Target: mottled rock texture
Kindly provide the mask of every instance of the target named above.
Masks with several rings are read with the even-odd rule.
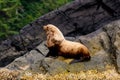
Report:
[[[117,72],[119,72],[120,70],[120,64],[119,57],[120,59],[119,47],[120,39],[119,41],[120,35],[119,37],[120,29],[120,20],[118,20],[110,23],[99,29],[89,34],[82,36],[78,37],[75,39],[72,37],[68,37],[65,39],[70,39],[73,41],[81,42],[83,44],[87,46],[90,51],[91,59],[90,61],[84,62],[80,62],[72,64],[68,64],[74,59],[67,59],[59,56],[58,58],[49,57],[45,57],[49,51],[47,47],[45,46],[45,42],[43,42],[33,50],[32,50],[24,55],[16,59],[10,64],[6,66],[6,68],[16,70],[29,70],[34,71],[45,74],[46,73],[53,75],[60,73],[70,72],[74,72],[74,73],[82,71],[94,70],[103,71],[107,70],[108,65],[109,66],[111,67],[113,66],[115,67]]]
[[[47,14],[41,17],[27,25],[20,30],[20,34],[12,37],[0,43],[0,66],[2,67],[6,66],[6,68],[11,69],[24,70],[28,69],[34,71],[39,71],[40,73],[44,73],[55,74],[65,72],[77,72],[91,70],[96,69],[101,71],[106,69],[107,66],[115,66],[117,71],[120,72],[120,51],[119,47],[120,43],[120,20],[119,22],[120,16],[120,5],[120,0],[76,0],[66,5]],[[92,56],[91,60],[87,62],[82,62],[69,65],[69,60],[67,60],[63,58],[53,59],[55,58],[45,58],[45,56],[48,52],[48,50],[44,43],[45,39],[46,41],[46,36],[44,31],[43,30],[42,26],[47,24],[53,24],[57,26],[63,33],[66,38],[71,40],[74,41],[78,41],[82,43],[88,47],[90,51]]]

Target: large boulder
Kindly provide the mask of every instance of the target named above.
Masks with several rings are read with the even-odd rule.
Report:
[[[108,36],[110,41],[109,40],[110,45],[109,52],[111,53],[111,57],[115,66],[116,66],[116,68],[120,74],[120,21],[118,21],[120,20],[116,21],[112,23],[107,25],[107,26],[103,28],[105,32],[106,32]]]
[[[49,50],[48,49],[44,44],[46,43],[44,42],[42,42],[42,43],[33,50],[32,50],[29,52],[28,52],[24,55],[20,57],[15,59],[12,63],[6,66],[6,68],[10,69],[11,70],[25,70],[29,68],[30,69],[36,71],[38,70],[40,63],[39,62],[43,59],[44,59],[47,54]]]

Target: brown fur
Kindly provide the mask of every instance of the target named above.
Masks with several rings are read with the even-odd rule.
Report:
[[[47,46],[50,48],[51,47],[54,53],[54,49],[57,50],[58,53],[55,53],[58,55],[70,58],[74,58],[80,60],[78,61],[90,60],[90,56],[88,48],[82,44],[77,42],[69,41],[65,39],[62,33],[56,26],[49,24],[43,27],[46,32],[47,36]]]

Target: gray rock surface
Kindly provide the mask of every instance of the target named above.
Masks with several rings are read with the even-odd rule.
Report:
[[[23,56],[16,59],[12,63],[5,67],[11,69],[15,69],[17,64],[17,69],[28,70],[34,71],[37,72],[44,74],[48,74],[53,75],[61,73],[69,73],[67,72],[74,73],[78,73],[81,71],[96,70],[99,72],[104,71],[108,69],[108,65],[110,67],[116,67],[116,69],[119,73],[120,69],[120,60],[119,62],[120,56],[119,51],[119,47],[120,39],[119,41],[120,25],[120,20],[117,21],[111,22],[111,23],[106,25],[98,30],[87,35],[81,36],[76,38],[76,39],[73,37],[66,37],[66,39],[71,39],[72,41],[76,40],[74,41],[80,42],[87,46],[89,48],[91,56],[91,60],[86,62],[80,62],[72,64],[68,64],[74,59],[67,59],[59,56],[58,58],[46,57],[44,57],[49,51],[47,47],[45,46],[45,42],[43,42],[37,47],[36,48],[40,51],[32,50],[28,53]]]
[[[11,69],[14,70],[20,70],[24,71],[25,70],[29,70],[45,74],[46,73],[53,75],[58,73],[73,72],[77,72],[91,70],[95,70],[102,71],[107,69],[107,66],[115,66],[117,71],[120,72],[120,46],[119,48],[120,42],[120,20],[117,19],[120,19],[120,7],[120,1],[118,0],[100,0],[103,1],[105,5],[100,4],[94,0],[75,0],[75,1],[45,15],[39,18],[31,23],[27,25],[22,29],[21,30],[19,35],[16,35],[11,38],[7,40],[2,42],[0,45],[0,65],[1,67],[6,66],[5,68]],[[92,57],[90,61],[86,62],[82,62],[73,64],[68,63],[72,60],[70,59],[66,59],[62,57],[54,58],[48,57],[50,58],[45,58],[45,56],[49,51],[45,45],[45,41],[46,37],[44,32],[42,28],[42,26],[47,24],[50,23],[56,25],[63,33],[66,37],[66,39],[72,40],[73,41],[77,41],[82,43],[88,47],[90,51]],[[110,8],[108,12],[107,9],[106,11],[105,4],[106,6]],[[97,9],[98,5],[100,5],[99,9]],[[117,20],[119,21],[114,21]]]
[[[104,29],[108,36],[110,41],[110,47],[109,51],[111,52],[111,55],[113,62],[117,67],[115,68],[117,68],[119,73],[120,73],[120,45],[119,47],[120,43],[120,21],[116,21],[106,26]],[[111,24],[112,24],[112,25],[111,26]]]
[[[45,58],[45,56],[48,52],[49,51],[47,47],[43,46],[45,45],[45,42],[43,42],[38,46],[37,46],[35,50],[30,50],[32,51],[28,52],[24,55],[20,57],[15,59],[12,63],[6,66],[6,68],[13,70],[28,70],[26,69],[36,70],[37,72],[37,68],[39,68],[40,63],[38,62]]]
[[[22,56],[33,49],[37,46],[43,41],[46,39],[45,34],[42,28],[42,26],[47,24],[50,23],[56,25],[62,31],[65,36],[76,37],[76,36],[85,35],[90,33],[98,29],[108,23],[115,20],[120,19],[120,8],[117,7],[120,7],[120,1],[118,0],[74,0],[74,1],[70,3],[45,15],[44,15],[36,20],[27,25],[22,29],[21,30],[19,35],[16,35],[5,41],[1,42],[0,47],[0,65],[1,67],[6,65],[8,64],[18,57]],[[102,1],[104,2],[101,2]]]

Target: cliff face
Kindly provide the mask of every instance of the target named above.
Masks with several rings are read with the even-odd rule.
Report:
[[[54,70],[59,70],[56,68],[51,66],[59,66],[63,65],[65,67],[59,69],[62,71],[58,71],[58,73],[64,71],[77,72],[75,71],[78,71],[73,69],[74,66],[77,67],[82,66],[78,69],[80,70],[93,69],[97,69],[104,70],[107,65],[114,65],[119,73],[120,71],[120,65],[119,42],[120,20],[119,22],[120,16],[120,5],[120,1],[118,0],[76,0],[64,6],[45,15],[39,18],[31,23],[27,25],[22,29],[21,30],[19,35],[16,35],[2,42],[0,46],[0,65],[1,67],[5,66],[10,69],[21,69],[25,70],[29,68],[30,68],[37,71],[39,69],[42,73],[49,73],[54,74]],[[47,58],[46,59],[44,55],[41,54],[48,54],[48,50],[44,45],[43,41],[44,42],[46,38],[45,34],[42,28],[42,26],[48,24],[53,24],[57,26],[63,32],[64,36],[68,39],[79,41],[86,45],[90,49],[92,57],[91,61],[87,63],[80,63],[76,66],[74,65],[69,65],[63,62],[58,60],[58,61],[51,58]],[[13,63],[9,64],[9,63],[13,61]],[[55,64],[59,63],[59,65]],[[119,20],[117,21],[114,20]],[[116,21],[114,22],[111,21]],[[20,63],[17,62],[22,62]],[[39,64],[37,65],[34,64]],[[25,67],[22,66],[27,66]]]

